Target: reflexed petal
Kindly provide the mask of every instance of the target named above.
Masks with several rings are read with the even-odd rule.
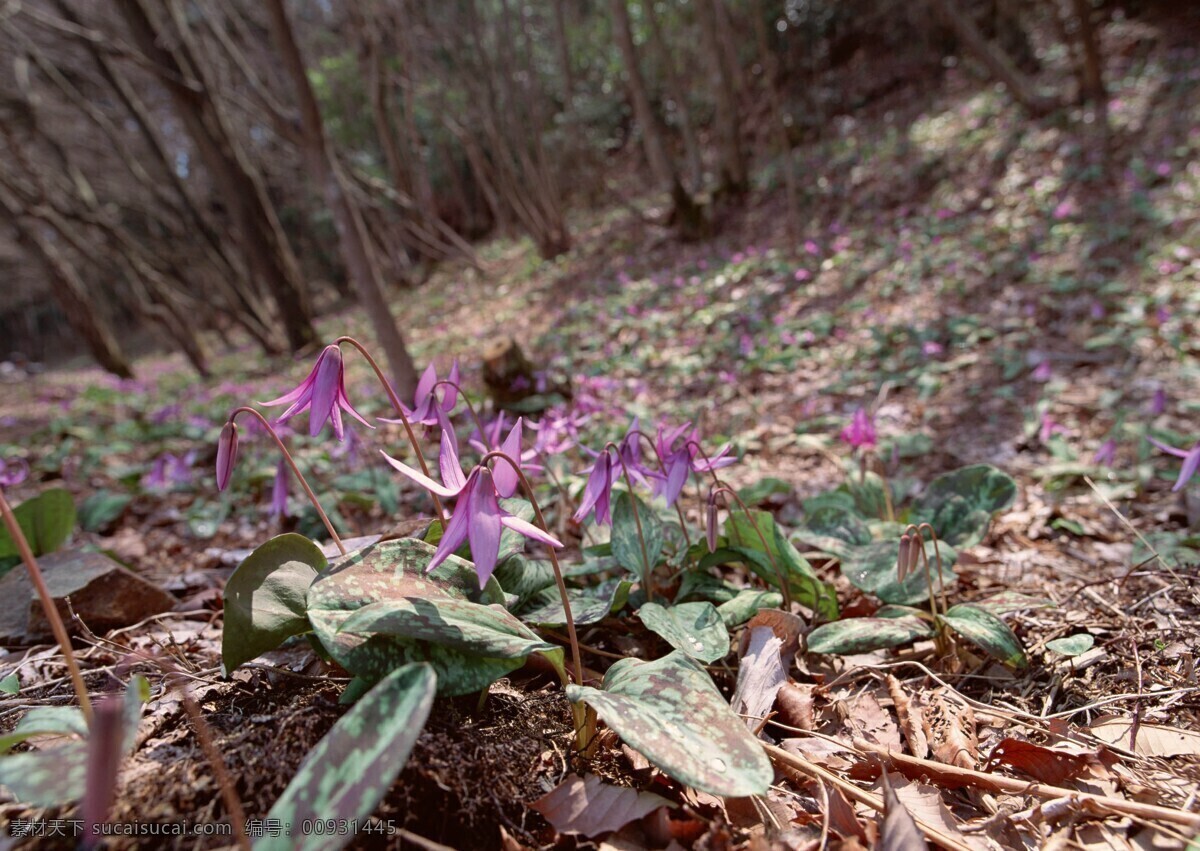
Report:
[[[457,386],[447,385],[444,386],[444,393],[442,405],[442,409],[447,412],[451,411],[456,405],[458,396]],[[460,383],[459,365],[457,357],[453,363],[446,380],[456,385]]]
[[[535,525],[519,517],[505,513],[501,518],[501,524],[524,536],[556,548],[560,548],[564,545],[551,535],[545,532]]]
[[[293,403],[298,401],[307,392],[311,390],[311,373],[301,384],[291,391],[273,400],[264,402],[258,402],[259,405],[267,407]]]
[[[1167,453],[1182,458],[1187,458],[1190,452],[1173,447],[1163,443],[1153,438],[1147,438],[1154,446]]]
[[[311,401],[311,388],[307,387],[299,398],[288,407],[275,421],[277,423],[282,423],[309,408]],[[268,405],[271,403],[263,403]]]
[[[689,466],[685,455],[683,458],[668,467],[666,483],[661,490],[668,506],[673,505],[679,497],[686,484],[689,472]]]
[[[470,515],[472,508],[469,496],[460,500],[444,529],[442,538],[439,543],[434,555],[426,569],[426,572],[432,571],[459,548],[468,540]]]
[[[1173,493],[1181,490],[1196,473],[1198,468],[1200,468],[1200,442],[1198,442],[1187,455],[1181,469],[1178,479],[1172,489]]]
[[[496,489],[500,496],[506,498],[511,497],[517,490],[519,483],[519,477],[517,472],[507,460],[497,457],[493,472]],[[518,418],[515,424],[504,442],[500,447],[500,451],[517,463],[521,464],[522,418]]]
[[[413,468],[393,458],[381,450],[380,451],[386,461],[394,468],[424,488],[444,498],[452,497],[461,492],[462,488],[448,488],[426,476],[419,470]]]
[[[608,450],[599,455],[586,484],[582,500],[579,508],[572,518],[577,522],[581,522],[597,504],[603,494],[607,494],[612,485],[611,470],[611,463]]]
[[[475,481],[467,496],[469,513],[468,522],[468,536],[471,546],[472,558],[475,564],[481,588],[485,585],[495,568],[500,545],[502,513],[497,501],[494,483],[488,469],[481,467],[472,473]]]
[[[422,375],[418,382],[414,398],[414,406],[420,408],[424,402],[428,400],[437,382],[437,377],[434,365],[430,363]]]
[[[442,440],[439,452],[439,467],[445,486],[460,492],[467,482],[462,470],[457,445],[457,439],[456,432],[445,422],[442,432]]]

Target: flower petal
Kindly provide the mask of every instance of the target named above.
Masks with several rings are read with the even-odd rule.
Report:
[[[429,363],[418,382],[414,398],[414,407],[419,408],[422,404],[428,400],[437,382],[437,376],[433,363]]]
[[[545,532],[535,525],[519,517],[505,513],[501,516],[501,523],[508,528],[524,536],[556,548],[562,548],[563,544],[555,537]]]
[[[1187,458],[1190,452],[1173,447],[1159,441],[1153,438],[1148,437],[1147,440],[1162,451],[1180,458]]]
[[[415,469],[393,458],[380,450],[385,459],[392,467],[424,488],[444,498],[452,497],[461,492],[462,488],[452,489],[445,486],[424,475],[421,471]]]
[[[457,444],[457,436],[450,424],[443,421],[442,437],[439,453],[439,468],[445,486],[460,491],[465,487],[466,479],[462,471]]]
[[[517,471],[506,459],[498,458],[492,472],[497,491],[501,497],[507,498],[512,496],[517,490],[519,483],[519,476]],[[521,463],[521,448],[523,419],[519,417],[504,442],[500,447],[500,451],[517,464]]]
[[[581,522],[592,510],[596,505],[602,494],[611,489],[612,484],[610,472],[611,462],[608,451],[604,451],[599,455],[586,484],[581,503],[573,518],[577,522]]]
[[[463,545],[469,536],[469,524],[472,507],[470,497],[460,500],[449,521],[444,528],[443,535],[433,557],[426,568],[426,572],[432,571]]]
[[[442,404],[442,410],[448,413],[454,408],[457,402],[458,394],[458,387],[450,384],[444,385],[444,392]],[[459,363],[456,357],[453,363],[449,373],[446,380],[456,385],[460,383]]]
[[[313,371],[312,396],[312,406],[309,413],[310,421],[309,430],[310,436],[317,436],[325,422],[335,414],[337,406],[338,391],[342,384],[344,375],[343,359],[339,348],[335,345],[330,345],[323,350]],[[340,417],[336,417],[334,428],[339,440],[344,439],[344,430],[340,428]]]
[[[338,407],[352,416],[362,424],[368,428],[374,429],[375,427],[368,422],[352,405],[349,401],[343,385],[343,387],[339,388],[337,403]]]
[[[1173,493],[1181,490],[1196,473],[1198,468],[1200,468],[1200,442],[1198,442],[1187,455],[1180,472],[1178,479],[1172,489]]]
[[[495,569],[500,545],[502,512],[497,502],[495,488],[490,472],[483,466],[472,473],[476,480],[467,497],[469,505],[468,532],[472,556],[482,589]]]

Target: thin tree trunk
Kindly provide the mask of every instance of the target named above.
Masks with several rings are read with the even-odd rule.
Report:
[[[790,143],[785,122],[785,112],[778,86],[778,61],[770,46],[760,0],[752,0],[751,12],[754,19],[755,34],[764,80],[772,111],[772,134],[784,174],[789,235],[794,239],[799,237],[799,192]]]
[[[710,70],[716,102],[716,132],[720,157],[720,180],[721,188],[733,194],[745,193],[749,185],[745,160],[741,143],[735,82],[728,67],[729,63],[723,53],[719,19],[720,15],[716,6],[717,0],[696,0],[695,4],[702,46],[710,64]]]
[[[261,279],[277,306],[290,347],[297,351],[315,344],[317,337],[300,270],[258,173],[235,142],[204,75],[199,59],[191,48],[185,19],[172,0],[168,4],[179,33],[166,37],[154,21],[146,0],[115,0],[137,48],[161,68],[160,79],[233,219],[248,269]]]
[[[690,191],[697,191],[703,186],[703,162],[687,98],[688,93],[686,87],[681,83],[672,54],[662,32],[660,21],[653,2],[645,2],[642,7],[649,27],[651,40],[655,51],[659,54],[669,95],[674,101],[679,114],[679,129],[683,141],[688,182]]]
[[[1098,38],[1092,19],[1092,8],[1089,0],[1073,0],[1073,8],[1078,21],[1080,41],[1083,49],[1083,67],[1082,88],[1095,113],[1094,122],[1098,136],[1105,172],[1109,171],[1110,132],[1107,107],[1108,97],[1103,78],[1103,65]]]
[[[1043,95],[1037,91],[1032,81],[1025,76],[1005,53],[986,39],[966,12],[957,6],[955,0],[932,0],[934,7],[951,27],[969,50],[975,54],[993,76],[1006,86],[1015,100],[1035,116],[1045,115],[1059,106],[1058,100]]]
[[[342,171],[329,146],[316,97],[311,87],[305,66],[281,0],[266,0],[272,30],[284,69],[292,81],[300,112],[306,158],[322,188],[325,201],[333,216],[346,269],[355,286],[360,302],[370,318],[377,338],[387,356],[397,391],[403,396],[411,396],[416,388],[417,374],[403,337],[385,299],[382,277],[361,212],[349,194]]]
[[[15,226],[21,240],[37,251],[52,281],[51,292],[61,308],[71,329],[83,340],[100,366],[109,372],[122,378],[133,378],[134,374],[132,368],[103,312],[92,302],[86,285],[70,262],[64,257],[52,240],[46,238],[44,225],[32,224],[26,219],[21,204],[6,188],[0,187],[0,203]]]

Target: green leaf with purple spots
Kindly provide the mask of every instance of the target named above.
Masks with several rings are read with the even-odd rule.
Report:
[[[852,618],[821,625],[807,635],[807,650],[812,653],[842,655],[864,653],[880,649],[898,646],[934,635],[930,624],[918,618],[910,617],[883,617]]]
[[[711,663],[723,658],[729,653],[730,639],[726,626],[715,606],[709,602],[682,603],[668,608],[656,603],[647,602],[638,609],[637,614],[647,628],[664,639],[673,647],[702,662]]]
[[[940,618],[957,633],[1004,663],[1017,668],[1024,668],[1027,664],[1026,654],[1020,640],[1003,620],[985,609],[972,604],[959,604],[951,608]]]
[[[435,548],[419,540],[409,538],[375,544],[336,560],[313,582],[308,594],[308,618],[318,639],[332,658],[349,672],[368,681],[379,681],[397,667],[413,662],[429,662],[436,670],[440,694],[451,696],[476,692],[522,664],[522,659],[486,658],[435,643],[386,635],[365,636],[340,631],[345,621],[361,608],[377,603],[415,598],[468,600],[487,604],[504,602],[503,592],[492,578],[481,592],[473,564],[452,555],[430,574],[425,571],[435,552]]]
[[[596,623],[620,610],[627,602],[632,583],[624,579],[614,579],[593,588],[581,589],[569,588],[567,594],[575,626],[581,626]],[[557,587],[549,587],[542,590],[532,597],[528,607],[518,613],[523,622],[550,626],[566,626],[565,610]]]
[[[303,832],[303,823],[332,820],[340,824],[366,819],[386,794],[406,762],[431,710],[436,690],[436,675],[428,665],[412,664],[393,671],[366,694],[330,730],[305,759],[294,778],[269,812],[268,819],[278,819],[285,829],[280,836],[265,836],[254,844],[255,851],[288,851],[292,849],[334,851],[354,840],[353,833]]]
[[[699,663],[677,650],[663,658],[648,663],[628,658],[615,663],[605,675],[603,689],[570,685],[566,688],[569,701],[587,703],[624,741],[673,778],[688,785],[716,795],[738,797],[765,793],[773,778],[773,770],[761,746],[742,721],[731,709]]]
[[[227,676],[239,665],[278,647],[287,638],[307,632],[311,629],[307,615],[307,596],[309,588],[320,571],[326,567],[327,561],[320,548],[307,538],[297,534],[285,534],[273,538],[260,546],[243,561],[229,578],[224,591],[224,622],[222,634],[222,675]]]

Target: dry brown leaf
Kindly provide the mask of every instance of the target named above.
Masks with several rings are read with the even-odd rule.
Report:
[[[782,642],[781,655],[782,663],[785,671],[789,670],[800,645],[800,637],[804,628],[804,621],[796,615],[776,609],[762,609],[746,624],[747,628],[741,638],[739,649],[739,657],[745,654],[748,644],[748,637],[758,627],[769,627]]]
[[[592,775],[583,778],[572,775],[553,790],[529,806],[543,815],[552,826],[561,833],[577,833],[589,837],[617,830],[632,821],[638,819],[663,806],[672,806],[671,802],[653,794],[604,783],[599,777]]]
[[[994,747],[984,767],[984,771],[993,771],[996,766],[1005,765],[1015,768],[1040,782],[1057,785],[1077,777],[1086,770],[1090,761],[1088,754],[1066,752],[1041,746],[1033,743],[1012,738],[1005,738]]]
[[[916,851],[929,848],[912,815],[898,796],[885,773],[881,777],[882,793],[885,809],[880,830],[880,839],[878,847],[882,851]]]
[[[840,746],[826,739],[814,738],[790,738],[780,741],[780,747],[784,750],[797,754],[816,764],[835,771],[848,770],[856,761],[852,748]]]
[[[899,730],[890,713],[880,705],[872,693],[864,692],[855,698],[847,711],[846,724],[852,735],[860,735],[885,747],[898,751],[903,750]]]
[[[1164,757],[1187,755],[1200,755],[1200,732],[1154,724],[1141,724],[1138,728],[1132,750],[1140,755]],[[1098,720],[1091,725],[1090,732],[1100,740],[1121,748],[1130,749],[1130,733],[1133,721],[1128,717],[1110,716]]]
[[[789,683],[784,684],[779,690],[776,696],[776,707],[779,713],[779,720],[788,726],[807,731],[812,731],[816,729],[814,706],[814,694],[816,685]]]
[[[978,746],[974,714],[970,706],[949,698],[944,690],[933,693],[924,713],[926,732],[930,748],[936,759],[947,764],[974,770],[978,757]]]
[[[920,707],[915,704],[904,689],[901,683],[889,673],[886,678],[887,686],[899,720],[899,725],[912,754],[919,758],[926,758],[930,752],[924,729],[924,723]]]
[[[858,819],[854,808],[839,789],[835,787],[826,786],[828,801],[828,808],[826,813],[830,830],[845,839],[856,837],[865,841],[869,841],[866,831]]]
[[[785,664],[780,657],[785,642],[768,625],[760,625],[748,631],[748,639],[743,640],[744,648],[738,671],[738,682],[730,705],[743,718],[753,731],[757,729],[774,704],[779,690],[787,680]]]

